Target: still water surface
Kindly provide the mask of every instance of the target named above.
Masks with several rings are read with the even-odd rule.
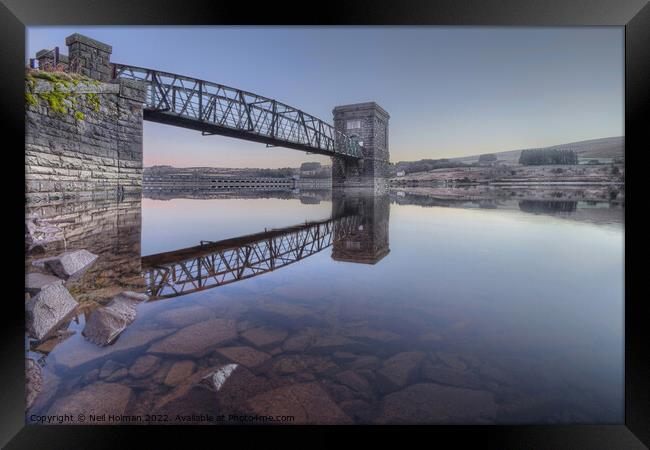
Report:
[[[51,413],[109,408],[109,412],[177,423],[180,415],[195,423],[215,423],[199,415],[225,416],[226,424],[231,413],[253,424],[268,416],[296,423],[623,423],[623,232],[623,208],[610,203],[505,201],[488,207],[472,201],[426,206],[408,196],[393,194],[381,197],[311,198],[144,198],[136,207],[141,215],[140,241],[131,259],[142,257],[141,269],[152,300],[138,305],[136,319],[111,346],[99,347],[85,340],[81,332],[91,307],[68,326],[77,332],[43,353],[33,352],[45,366],[45,395],[30,412]],[[221,241],[266,231],[281,230],[235,242],[239,251],[263,251],[269,239],[287,250],[272,271],[242,267],[251,277],[220,285],[218,276],[199,288],[180,279],[197,277],[196,267],[186,266],[175,281],[156,279],[156,267],[175,265],[174,252],[208,241],[217,242],[208,257],[227,259],[229,252],[219,247]],[[316,244],[299,249],[309,235]],[[288,228],[309,222],[309,227]],[[90,290],[88,282],[78,292]]]

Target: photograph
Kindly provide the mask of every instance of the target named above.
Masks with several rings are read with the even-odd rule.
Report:
[[[24,253],[24,319],[20,336],[24,409],[14,412],[25,427],[19,434],[47,435],[48,430],[111,430],[176,426],[272,428],[421,429],[432,431],[461,426],[498,433],[520,427],[626,433],[618,445],[601,439],[602,448],[647,448],[648,422],[631,412],[647,388],[632,390],[634,337],[630,334],[629,258],[626,245],[626,165],[631,146],[631,34],[624,25],[578,22],[538,25],[466,22],[457,24],[187,24],[131,22],[33,20],[15,38],[20,44],[23,109],[15,110],[24,138],[24,155],[14,151],[23,213]],[[587,445],[530,446],[501,439],[501,448],[601,448]],[[8,448],[42,448],[34,441]],[[51,448],[87,448],[61,444]]]
[[[78,29],[35,27],[27,29],[26,110],[26,241],[27,421],[44,425],[70,415],[75,423],[213,423],[378,424],[621,423],[623,419],[623,247],[625,195],[622,28],[372,28],[103,27]],[[215,41],[227,43],[218,59],[204,58]]]

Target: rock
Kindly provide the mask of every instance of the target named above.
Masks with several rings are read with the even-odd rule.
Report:
[[[251,371],[241,366],[237,366],[230,374],[230,375],[223,383],[216,396],[222,414],[232,414],[241,413],[246,411],[246,406],[245,401],[254,396],[270,390],[272,387],[269,381],[262,377],[254,375]]]
[[[379,366],[381,361],[378,357],[371,355],[364,355],[357,357],[353,362],[349,363],[349,367],[353,369],[360,369],[375,368]]]
[[[123,291],[115,296],[112,300],[113,302],[122,301],[131,303],[134,307],[137,304],[148,300],[149,298],[148,294],[131,291]]]
[[[267,354],[250,347],[238,346],[236,347],[225,347],[216,349],[216,352],[224,356],[230,360],[248,368],[253,368],[267,361],[271,357]]]
[[[112,360],[108,360],[102,366],[98,375],[101,379],[105,378],[112,374],[115,371],[123,367],[122,366],[122,365]]]
[[[30,409],[43,387],[43,381],[41,373],[41,368],[37,362],[30,358],[26,358],[25,361],[26,393],[26,409]]]
[[[271,346],[275,344],[278,344],[286,338],[288,332],[267,327],[259,327],[255,328],[249,329],[242,333],[242,336],[245,340],[258,347],[262,347]]]
[[[282,375],[294,374],[295,373],[307,371],[321,374],[327,372],[332,372],[338,368],[338,366],[325,357],[306,355],[299,354],[301,355],[287,355],[281,357],[275,361],[271,369],[275,373]]]
[[[51,284],[41,290],[38,294],[31,298],[25,303],[26,315],[26,328],[29,335],[34,338],[41,340],[49,335],[53,332],[68,318],[73,314],[78,304],[65,287],[61,284]]]
[[[51,337],[37,345],[34,349],[35,351],[46,354],[50,353],[56,346],[72,335],[76,334],[76,332],[71,330],[59,330]]]
[[[255,327],[255,325],[253,322],[246,320],[242,320],[244,321],[239,321],[237,324],[237,330],[240,334],[241,333],[247,330]]]
[[[224,384],[234,371],[239,367],[238,364],[229,364],[220,367],[215,370],[210,372],[206,375],[201,378],[201,384],[205,386],[209,389],[218,392],[222,388]]]
[[[338,403],[355,399],[357,397],[354,391],[348,387],[330,380],[321,380],[321,385],[328,393],[335,402]]]
[[[499,383],[503,385],[510,385],[514,384],[514,377],[502,370],[496,367],[490,365],[486,363],[479,366],[478,371],[480,375],[486,377]]]
[[[372,390],[370,385],[366,379],[357,373],[351,370],[347,370],[337,374],[335,378],[339,383],[346,386],[359,394],[364,397],[368,398],[372,398]]]
[[[47,259],[44,263],[45,267],[57,276],[66,280],[78,280],[86,271],[99,257],[83,249],[81,250],[64,252],[56,257]]]
[[[353,421],[334,403],[325,391],[315,382],[301,383],[279,388],[254,396],[247,401],[247,405],[255,414],[267,416],[275,416],[280,415],[293,416],[294,420],[289,424],[349,424]]]
[[[427,383],[423,383],[410,386],[400,391],[387,395],[383,402],[381,412],[377,422],[383,424],[438,424],[442,423],[461,424],[484,423],[495,418],[497,411],[497,405],[492,394],[488,392],[445,386]]]
[[[419,367],[425,356],[424,352],[414,351],[399,353],[386,360],[378,372],[378,375],[382,381],[387,382],[390,388],[397,388],[405,386],[412,378]]]
[[[333,356],[334,359],[345,362],[349,362],[353,361],[357,359],[358,355],[348,352],[334,352],[332,356]]]
[[[130,368],[128,374],[134,378],[143,378],[149,375],[154,373],[159,366],[162,359],[152,355],[145,355],[138,358]]]
[[[342,401],[339,405],[344,412],[350,417],[354,419],[355,423],[366,424],[372,423],[373,413],[373,409],[371,404],[363,400],[355,399]]]
[[[331,353],[335,351],[350,350],[356,350],[364,347],[363,345],[353,340],[343,336],[334,335],[330,336],[323,336],[317,337],[313,343],[311,344],[310,351]]]
[[[444,340],[444,336],[442,334],[433,332],[425,332],[419,336],[419,339],[426,342],[439,342]]]
[[[165,378],[164,383],[169,386],[175,386],[179,384],[190,377],[195,369],[196,365],[193,361],[189,360],[182,360],[174,363],[169,370]]]
[[[289,338],[284,342],[282,347],[285,352],[302,352],[307,349],[313,340],[312,336],[308,335],[297,335]]]
[[[101,346],[109,345],[135,320],[136,314],[136,304],[140,301],[137,293],[125,292],[114,297],[106,306],[98,308],[91,312],[90,316],[86,323],[82,333],[89,341]]]
[[[87,386],[81,390],[55,401],[48,411],[48,415],[71,415],[75,423],[79,423],[78,418],[81,413],[85,416],[84,424],[115,424],[120,422],[108,422],[108,415],[114,415],[119,416],[124,414],[129,403],[133,397],[132,390],[127,386],[121,384],[98,382]],[[95,420],[92,419],[91,415],[96,416]],[[103,420],[100,418],[105,415]]]
[[[64,281],[61,279],[52,275],[44,274],[37,272],[33,272],[27,274],[25,278],[25,291],[32,296],[37,295],[42,289],[55,284],[63,284]]]
[[[162,360],[160,366],[154,373],[151,378],[154,383],[159,384],[163,384],[167,374],[174,362],[170,360]],[[152,354],[148,356],[153,356]]]
[[[466,365],[458,356],[444,352],[439,351],[435,354],[437,357],[439,359],[449,367],[456,370],[460,371],[464,371],[467,367]]]
[[[440,365],[435,365],[428,362],[423,365],[423,373],[425,378],[430,381],[440,384],[476,389],[483,387],[483,384],[481,378],[471,373],[452,369],[448,367]]]
[[[153,409],[154,413],[158,415],[167,415],[172,425],[215,425],[214,419],[221,414],[217,400],[214,393],[207,391],[204,387],[196,385],[185,386],[163,405]],[[211,416],[214,420],[209,420]],[[155,422],[151,424],[160,424]]]
[[[101,347],[97,347],[90,345],[68,349],[66,344],[70,341],[65,342],[58,346],[50,356],[53,357],[55,363],[68,369],[72,369],[80,367],[84,365],[97,362],[112,357],[117,357],[132,352],[134,352],[156,340],[175,331],[171,329],[163,329],[161,330],[127,330],[113,345]]]
[[[174,327],[184,327],[206,320],[211,319],[216,317],[214,310],[204,306],[197,305],[181,308],[168,309],[156,315],[155,320],[162,324]]]
[[[84,374],[82,378],[82,382],[85,384],[88,384],[95,381],[99,378],[100,369],[96,368]]]
[[[383,330],[379,330],[367,327],[356,327],[352,329],[345,332],[344,335],[348,337],[366,339],[374,341],[385,342],[393,342],[401,339],[401,336],[395,333]]]
[[[223,319],[210,319],[184,328],[151,346],[148,350],[148,353],[158,354],[181,355],[190,355],[199,357],[205,355],[218,345],[237,338],[237,334],[234,321]]]
[[[49,403],[56,394],[61,381],[59,377],[45,367],[41,369],[41,380],[42,380],[40,392],[32,400],[31,407],[27,401],[27,408],[31,414],[39,414],[47,407]],[[30,383],[28,375],[27,379],[27,383],[26,387],[28,396],[29,396]]]
[[[108,377],[106,377],[105,381],[110,382],[119,380],[127,376],[128,375],[128,371],[129,370],[124,367],[123,367],[119,369],[110,374]]]

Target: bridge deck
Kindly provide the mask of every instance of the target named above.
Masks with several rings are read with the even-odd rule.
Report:
[[[155,70],[122,64],[113,64],[115,77],[144,81],[147,87],[147,98],[143,119],[156,122],[197,130],[207,134],[217,134],[266,144],[272,146],[280,146],[328,156],[357,159],[362,157],[362,149],[357,141],[337,131],[329,124],[298,109],[272,99],[238,89],[207,81]]]

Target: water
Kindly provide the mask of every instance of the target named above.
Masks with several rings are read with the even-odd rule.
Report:
[[[623,203],[606,201],[584,194],[519,193],[479,198],[460,192],[439,194],[423,191],[394,191],[385,196],[273,193],[194,194],[195,199],[159,194],[120,204],[61,205],[35,211],[57,217],[85,217],[68,226],[66,246],[102,253],[96,265],[70,291],[87,306],[67,327],[76,334],[51,342],[49,352],[30,351],[44,366],[44,391],[27,415],[30,422],[39,414],[109,412],[130,423],[267,423],[269,415],[282,423],[622,423],[624,376]],[[152,300],[138,305],[136,318],[112,345],[97,347],[80,334],[93,310],[121,290],[148,290]],[[198,246],[201,241],[211,241],[187,254],[178,250]],[[210,268],[223,275],[206,276]],[[199,273],[197,255],[204,257]]]

